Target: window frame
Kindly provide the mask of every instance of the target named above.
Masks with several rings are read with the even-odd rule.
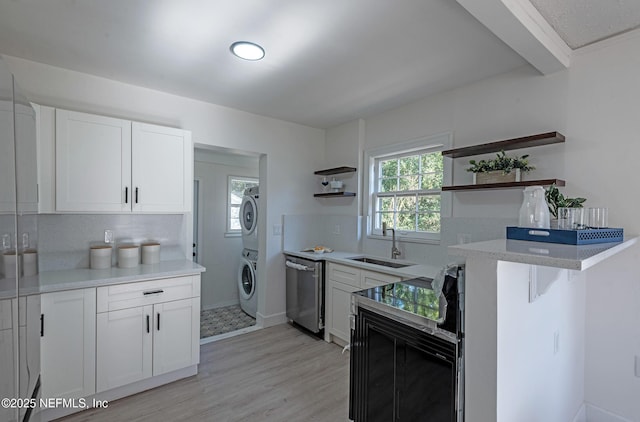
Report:
[[[232,186],[232,181],[239,181],[251,183],[255,183],[257,187],[259,184],[259,180],[257,177],[228,175],[227,178],[227,184],[226,219],[226,229],[225,236],[230,237],[241,236],[242,232],[242,228],[236,229],[231,229],[231,211],[234,206],[231,202]],[[241,202],[237,207],[240,213],[240,208],[242,204]]]
[[[452,136],[451,132],[447,132],[371,149],[365,152],[365,162],[369,170],[364,175],[368,178],[365,182],[367,202],[365,209],[367,222],[367,237],[374,239],[389,239],[382,235],[381,228],[375,228],[377,191],[377,162],[384,160],[446,150],[451,148],[452,142]],[[439,244],[442,237],[442,219],[451,216],[452,196],[450,192],[443,192],[439,188],[425,191],[439,192],[440,200],[440,212],[441,230],[437,233],[408,231],[397,230],[396,238],[409,242]],[[443,156],[443,175],[442,186],[452,184],[452,161],[450,157]],[[406,191],[409,193],[417,191]]]

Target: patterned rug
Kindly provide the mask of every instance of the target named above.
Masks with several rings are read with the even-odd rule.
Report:
[[[222,334],[234,331],[255,325],[256,320],[243,312],[239,304],[230,306],[201,311],[201,319],[200,338],[204,338]]]

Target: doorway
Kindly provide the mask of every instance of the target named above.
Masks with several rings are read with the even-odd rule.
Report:
[[[245,331],[255,329],[255,319],[246,314],[240,306],[241,297],[240,293],[242,276],[241,265],[243,261],[243,241],[240,220],[240,208],[243,197],[243,189],[238,185],[239,181],[259,183],[259,156],[255,154],[245,153],[218,148],[201,147],[197,146],[194,155],[194,219],[193,228],[194,260],[207,269],[202,275],[201,300],[201,342],[212,341]]]

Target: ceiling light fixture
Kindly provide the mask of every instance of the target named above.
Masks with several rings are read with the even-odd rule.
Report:
[[[254,43],[246,41],[238,41],[233,43],[230,47],[230,51],[236,56],[242,59],[247,60],[254,61],[261,60],[265,55],[264,49],[260,46]]]

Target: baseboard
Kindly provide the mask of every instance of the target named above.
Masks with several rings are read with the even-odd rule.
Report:
[[[265,316],[258,312],[257,315],[257,324],[262,327],[265,328],[286,323],[288,320],[286,316],[286,312]]]
[[[578,411],[572,421],[573,422],[587,422],[586,415],[586,407],[584,403],[583,402]]]
[[[585,403],[586,422],[634,422],[621,416],[615,414],[606,410],[590,404],[589,403]]]

